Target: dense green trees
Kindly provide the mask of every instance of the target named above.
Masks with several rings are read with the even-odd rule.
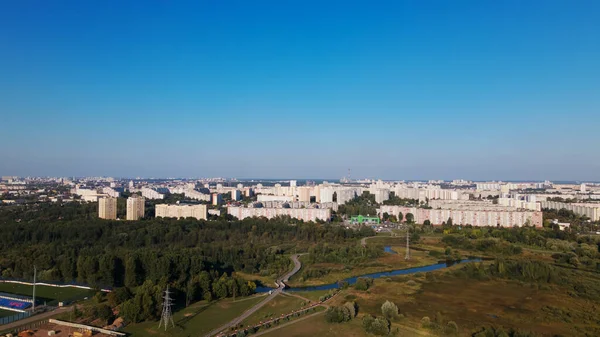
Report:
[[[346,322],[352,320],[356,316],[358,308],[355,302],[347,302],[341,306],[333,306],[327,309],[325,313],[325,318],[327,322],[338,323]]]
[[[341,215],[354,216],[359,215],[363,215],[376,216],[377,212],[376,210],[377,204],[375,200],[375,196],[371,194],[366,190],[363,194],[348,202],[339,206],[337,213]]]
[[[0,244],[3,248],[0,257],[0,273],[4,278],[32,279],[33,264],[38,267],[38,279],[57,282],[78,282],[100,287],[116,287],[117,291],[109,296],[110,305],[123,304],[123,310],[129,320],[136,321],[156,318],[162,292],[169,283],[180,305],[201,299],[211,300],[231,296],[244,296],[254,292],[256,285],[233,276],[235,271],[273,276],[282,275],[290,266],[289,254],[293,251],[311,248],[315,261],[354,261],[378,256],[382,253],[370,247],[365,249],[354,244],[362,237],[375,235],[373,230],[365,227],[357,231],[327,224],[305,223],[287,218],[266,219],[257,218],[229,221],[224,220],[206,221],[191,219],[178,220],[158,218],[139,221],[115,221],[98,219],[95,214],[97,205],[72,203],[64,205],[50,204],[0,208]],[[341,247],[344,242],[352,242],[351,248],[347,250]]]

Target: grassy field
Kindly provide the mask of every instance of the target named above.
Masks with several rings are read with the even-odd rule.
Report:
[[[76,299],[93,296],[94,292],[89,290],[74,288],[61,288],[45,286],[38,286],[36,288],[36,301],[44,301],[59,300],[57,301]],[[32,297],[32,286],[20,284],[8,283],[0,283],[0,292],[22,295]]]
[[[335,337],[339,336],[350,337],[365,337],[369,336],[362,328],[362,323],[360,319],[355,319],[347,323],[340,324],[336,323],[328,323],[326,322],[323,314],[321,314],[276,330],[271,331],[261,336],[264,337],[277,337],[281,336],[294,337],[310,337],[314,336],[325,337]]]
[[[598,309],[597,304],[589,300],[570,296],[566,290],[554,285],[540,287],[515,281],[497,280],[480,281],[457,278],[450,275],[447,270],[432,272],[432,276],[425,280],[425,275],[417,276],[411,275],[375,280],[374,286],[366,292],[349,289],[335,299],[336,304],[349,300],[356,300],[361,314],[381,315],[381,305],[387,300],[394,302],[404,317],[392,322],[392,329],[398,328],[402,331],[414,331],[411,335],[424,334],[443,335],[442,331],[432,331],[421,327],[421,319],[426,316],[434,320],[437,315],[445,325],[449,321],[456,322],[460,330],[460,335],[469,335],[476,329],[486,325],[511,327],[526,331],[532,331],[542,335],[593,335],[600,330],[600,322],[593,316]]]
[[[272,300],[252,315],[241,323],[245,326],[258,324],[261,321],[265,321],[269,319],[281,316],[283,314],[287,314],[302,307],[303,300],[289,295],[285,295],[279,294]]]
[[[158,329],[159,322],[144,322],[127,326],[124,331],[134,337],[156,336],[157,337],[178,337],[201,336],[213,329],[217,328],[238,316],[258,302],[265,298],[261,296],[253,296],[241,299],[238,298],[234,303],[231,299],[225,299],[217,302],[207,303],[204,301],[198,302],[190,306],[175,313],[173,318],[175,324],[174,328],[169,328],[165,333],[164,329]]]
[[[325,295],[329,293],[331,291],[329,290],[320,290],[318,291],[304,291],[292,292],[290,293],[296,294],[303,297],[313,301],[318,301],[320,297]]]

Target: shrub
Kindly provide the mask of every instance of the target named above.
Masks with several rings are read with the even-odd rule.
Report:
[[[393,303],[389,301],[386,301],[381,307],[381,309],[383,316],[387,318],[389,320],[396,319],[398,315],[398,307]]]
[[[458,326],[454,321],[450,321],[446,324],[445,333],[446,334],[454,334],[458,333]]]
[[[336,306],[328,308],[325,314],[325,318],[327,322],[336,323],[340,323],[349,321],[355,317],[357,313],[357,305],[353,302],[347,302],[342,306]]]
[[[366,332],[381,336],[390,334],[390,322],[386,318],[382,317],[375,317],[368,315],[363,319],[363,327]]]
[[[424,328],[430,328],[431,326],[431,320],[428,316],[424,316],[421,320],[421,326]]]
[[[355,285],[355,289],[365,291],[369,289],[373,283],[373,279],[371,278],[363,277],[359,277],[356,282]]]

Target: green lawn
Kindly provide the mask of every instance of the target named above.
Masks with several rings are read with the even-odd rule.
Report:
[[[225,299],[217,302],[209,303],[203,301],[195,303],[187,308],[180,310],[174,314],[174,318],[175,328],[170,327],[167,331],[163,329],[158,329],[159,322],[147,322],[129,325],[123,331],[129,333],[131,337],[143,337],[147,336],[166,337],[177,337],[200,336],[230,321],[260,301],[264,299],[264,296],[253,296],[245,298],[239,299],[234,302],[230,299]]]
[[[65,300],[81,299],[85,297],[93,297],[94,291],[76,288],[62,288],[37,285],[36,288],[36,301],[47,301],[56,300],[60,301]],[[0,283],[0,292],[22,295],[32,297],[32,286],[12,283]]]
[[[283,314],[287,314],[295,310],[300,309],[305,301],[296,297],[285,295],[279,294],[272,300],[252,315],[241,323],[245,326],[252,326],[257,324],[261,321],[265,321],[273,318],[281,316]]]

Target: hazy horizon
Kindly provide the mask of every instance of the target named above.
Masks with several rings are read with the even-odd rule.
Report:
[[[417,2],[388,1],[373,6],[370,2],[304,2],[297,4],[277,2],[176,2],[150,1],[121,3],[68,1],[64,2],[6,2],[0,5],[0,44],[4,47],[0,57],[0,140],[2,144],[0,174],[26,176],[218,176],[242,178],[312,176],[340,179],[352,168],[352,178],[423,180],[430,179],[600,181],[600,139],[597,135],[600,124],[600,25],[596,24],[600,2],[588,1]]]

